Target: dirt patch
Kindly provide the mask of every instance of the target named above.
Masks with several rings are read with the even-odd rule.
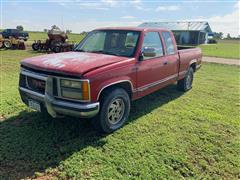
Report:
[[[209,57],[203,57],[202,60],[204,62],[218,63],[221,64],[236,65],[240,66],[240,59],[231,59],[225,58]]]

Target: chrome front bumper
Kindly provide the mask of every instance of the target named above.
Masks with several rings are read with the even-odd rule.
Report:
[[[93,117],[98,114],[100,105],[99,106],[99,102],[93,103],[86,103],[70,102],[66,101],[58,100],[51,96],[46,93],[44,95],[28,89],[27,88],[19,87],[19,91],[22,99],[25,104],[28,105],[28,100],[31,99],[35,100],[39,102],[44,109],[45,107],[47,111],[52,117],[56,117],[59,115],[66,115],[80,117],[88,118]]]

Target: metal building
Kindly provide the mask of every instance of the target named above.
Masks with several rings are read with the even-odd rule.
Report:
[[[207,43],[208,41],[209,36],[212,36],[212,31],[208,23],[208,22],[199,21],[195,21],[187,22],[180,21],[178,22],[146,22],[139,25],[139,27],[156,27],[168,29],[172,31],[173,32],[178,45],[197,45]]]

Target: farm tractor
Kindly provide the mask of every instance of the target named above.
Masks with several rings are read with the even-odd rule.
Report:
[[[23,41],[10,36],[7,40],[7,38],[3,38],[3,37],[0,33],[0,48],[13,49],[17,49],[24,50],[26,49],[25,45]]]
[[[44,40],[46,41],[36,40],[32,45],[32,49],[35,51],[49,51],[49,50],[56,53],[61,52],[71,51],[73,48],[74,44],[69,43],[67,42],[68,38],[67,34],[59,29],[58,27],[52,27],[52,29],[48,31],[48,39]]]

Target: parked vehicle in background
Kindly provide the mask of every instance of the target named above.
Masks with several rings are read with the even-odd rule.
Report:
[[[15,38],[16,39],[27,41],[29,37],[29,36],[28,32],[21,31],[17,29],[6,29],[1,32],[0,33],[1,35],[2,33],[3,38],[8,39],[11,37]]]
[[[100,130],[107,133],[112,132],[123,126],[129,115],[131,105],[131,101],[145,96],[170,84],[177,82],[178,89],[182,91],[189,91],[192,87],[194,72],[201,67],[202,54],[200,48],[192,48],[188,49],[177,46],[172,32],[164,29],[140,27],[136,28],[124,27],[126,28],[110,28],[98,29],[90,32],[80,44],[75,48],[75,52],[71,52],[39,56],[26,59],[21,62],[21,68],[19,86],[20,94],[23,101],[30,107],[39,111],[46,109],[49,114],[53,117],[67,115],[81,117],[93,117],[93,124]]]

